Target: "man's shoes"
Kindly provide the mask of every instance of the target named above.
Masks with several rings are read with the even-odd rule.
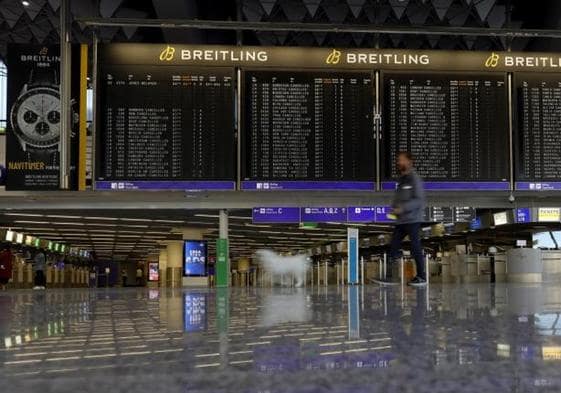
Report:
[[[411,280],[408,284],[408,285],[416,287],[423,287],[427,285],[427,284],[426,280],[420,277],[417,276]]]
[[[375,278],[371,279],[371,281],[380,285],[385,286],[392,286],[399,285],[399,282],[394,281],[391,277],[386,277],[388,278],[379,279]]]

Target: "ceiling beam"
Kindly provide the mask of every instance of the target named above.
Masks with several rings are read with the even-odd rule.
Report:
[[[548,38],[561,39],[561,30],[555,29],[525,29],[470,27],[428,26],[419,27],[403,26],[371,25],[295,22],[264,22],[230,21],[187,19],[147,19],[125,18],[77,18],[76,21],[86,26],[111,27],[121,27],[125,26],[163,28],[214,30],[272,31],[280,31],[291,32],[295,31],[304,32],[349,33],[391,34],[412,35],[433,35],[498,37],[521,38]]]

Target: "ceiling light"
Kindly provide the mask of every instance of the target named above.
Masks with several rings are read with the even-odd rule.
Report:
[[[26,7],[30,6],[30,2],[26,0],[22,0],[21,4],[25,7]]]
[[[49,222],[43,221],[37,221],[17,220],[19,221],[15,221],[15,223],[24,224],[50,224]]]
[[[198,217],[214,218],[218,218],[219,217],[218,215],[204,214],[196,214],[193,216]]]
[[[30,217],[41,217],[44,215],[40,214],[22,213],[4,213],[4,215],[9,216],[13,216]]]

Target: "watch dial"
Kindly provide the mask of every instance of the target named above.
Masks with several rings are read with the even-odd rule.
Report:
[[[51,146],[58,143],[60,135],[60,101],[58,91],[51,88],[46,88],[41,87],[31,89],[22,95],[12,110],[12,123],[26,143],[38,147],[42,147]]]
[[[47,116],[48,121],[52,124],[58,124],[60,121],[60,112],[55,110],[51,111],[50,111]]]
[[[37,122],[38,116],[35,112],[28,110],[30,111],[25,111],[23,117],[25,122],[29,124],[33,124]]]

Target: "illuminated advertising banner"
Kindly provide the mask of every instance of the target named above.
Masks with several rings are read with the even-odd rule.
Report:
[[[6,190],[58,190],[60,183],[60,147],[61,119],[60,76],[60,45],[24,45],[14,44],[8,46],[7,65],[8,74],[7,93],[7,103],[8,115],[6,133],[6,165],[7,171]],[[80,96],[80,52],[78,47],[74,47],[72,53],[72,77],[71,135],[70,139],[71,151],[70,175],[69,180],[71,189],[77,189],[77,167],[79,158]]]
[[[184,243],[184,253],[183,276],[206,276],[207,274],[206,268],[207,264],[207,243],[204,241],[198,241],[186,240]]]
[[[152,281],[156,282],[159,281],[159,264],[156,262],[150,262],[148,265],[148,281]]]

